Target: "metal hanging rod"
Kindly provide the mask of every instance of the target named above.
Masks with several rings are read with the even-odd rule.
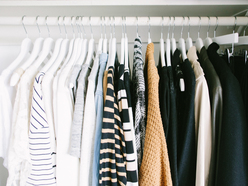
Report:
[[[134,17],[115,17],[114,22],[110,17],[90,17],[92,18],[81,16],[73,17],[65,17],[64,22],[65,25],[69,25],[74,24],[78,21],[84,25],[89,25],[96,26],[100,26],[102,22],[109,26],[111,22],[115,24],[115,26],[121,26],[124,19],[125,18],[125,24],[128,26],[143,26],[149,26],[149,24],[152,26],[161,26],[162,24],[165,26],[169,26],[170,23],[176,26],[188,25],[190,20],[190,26],[199,26],[200,23],[202,27],[203,26],[216,26],[218,23],[218,26],[234,26],[236,23],[236,26],[246,26],[248,23],[248,17],[236,17],[236,21],[234,17],[185,17],[150,17],[150,21],[148,17]],[[36,23],[36,16],[34,17],[24,16],[23,22],[26,26],[30,25],[31,26],[36,26],[37,22],[40,25],[46,25],[46,21],[45,17],[39,17]],[[22,25],[22,17],[0,17],[0,25]],[[57,17],[51,17],[47,16],[47,24],[52,26],[53,25],[55,26],[59,24],[63,24],[63,16]],[[106,19],[104,23],[104,18]]]

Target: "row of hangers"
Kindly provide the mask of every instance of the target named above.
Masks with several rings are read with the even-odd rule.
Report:
[[[36,24],[39,32],[39,36],[33,44],[27,33],[25,26],[23,22],[25,16],[22,17],[22,24],[27,36],[22,42],[21,46],[21,50],[17,58],[12,62],[8,68],[13,71],[23,60],[28,53],[31,53],[28,59],[21,65],[21,68],[24,72],[31,64],[38,68],[50,55],[49,59],[42,69],[43,72],[50,72],[54,75],[63,62],[63,66],[68,65],[71,67],[75,64],[81,65],[84,63],[88,65],[94,56],[95,50],[95,44],[93,36],[91,24],[90,23],[91,37],[87,46],[88,39],[84,38],[85,32],[83,25],[80,26],[76,21],[76,25],[79,33],[76,39],[73,25],[71,24],[73,32],[73,39],[69,40],[67,36],[67,31],[64,23],[64,28],[66,35],[63,39],[59,22],[58,25],[61,37],[55,41],[50,36],[49,28],[46,20],[46,25],[48,32],[48,37],[45,39],[41,37],[39,26],[37,23],[39,16],[36,17]],[[198,37],[195,44],[197,51],[200,52],[200,49],[204,46],[207,48],[213,42],[223,45],[232,44],[232,54],[234,50],[234,44],[241,45],[248,43],[248,36],[245,36],[245,30],[244,32],[244,36],[238,37],[238,33],[234,33],[236,26],[236,16],[235,19],[235,25],[232,34],[225,35],[216,37],[216,32],[218,25],[218,17],[216,26],[213,39],[209,37],[210,19],[207,33],[207,36],[204,41],[200,38],[201,18],[200,21],[198,33]],[[174,24],[171,39],[169,35],[171,23],[171,17],[166,41],[164,43],[163,34],[163,22],[161,27],[160,54],[162,66],[171,66],[171,62],[170,55],[166,55],[166,63],[165,58],[164,51],[168,53],[172,52],[173,54],[177,47],[174,35],[175,22]],[[128,40],[126,30],[126,23],[122,27],[121,50],[121,57],[120,64],[125,64],[125,69],[128,69]],[[114,66],[116,50],[115,23],[113,26],[113,31],[110,32],[109,47],[109,51],[108,49],[109,56],[106,68],[107,70],[109,66]],[[178,42],[178,47],[181,52],[183,61],[187,58],[186,51],[194,44],[190,37],[188,29],[188,37],[185,42],[184,38],[182,36],[185,18],[184,18],[181,31],[181,36]],[[101,25],[101,36],[98,43],[98,47],[96,52],[101,52],[107,53],[107,45],[108,41],[106,37],[106,25],[104,25],[105,29],[105,37],[103,40],[102,27],[102,22]],[[22,75],[15,71],[10,80],[10,85],[15,86],[18,82],[21,76]],[[150,18],[149,20],[148,43],[151,43],[150,30]],[[181,90],[184,90],[184,82],[180,80],[180,84]],[[80,31],[82,26],[84,34]],[[138,23],[137,25],[137,37],[138,35]],[[79,16],[75,18],[79,21]],[[190,18],[189,20],[189,30],[190,28]],[[166,49],[164,49],[164,44],[166,44]],[[110,30],[112,27],[110,23]],[[114,16],[112,20],[114,22]],[[58,18],[59,21],[60,16]]]

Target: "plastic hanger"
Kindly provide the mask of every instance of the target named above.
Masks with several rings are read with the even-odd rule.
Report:
[[[125,69],[128,69],[129,71],[129,60],[128,45],[128,39],[126,29],[126,17],[125,19],[125,57],[124,62],[125,60],[124,64],[125,62]],[[115,51],[114,55],[116,53]],[[116,52],[116,49],[115,50]],[[115,58],[115,55],[114,56]]]
[[[239,39],[238,43],[234,44],[237,45],[248,45],[248,36],[245,36],[245,33],[248,26],[248,23],[247,25],[244,29],[243,34],[243,36],[240,36]]]
[[[43,45],[43,49],[42,49],[41,53],[34,63],[31,65],[35,65],[34,66],[37,70],[38,68],[44,61],[50,53],[51,51],[54,47],[54,40],[50,37],[50,33],[47,23],[47,15],[46,17],[46,25],[48,32],[48,38],[46,38]]]
[[[234,33],[221,36],[215,37],[216,36],[216,32],[218,25],[218,17],[217,19],[217,25],[214,32],[214,38],[212,38],[212,41],[215,42],[220,45],[225,45],[229,44],[238,43],[239,38],[237,37],[239,36],[238,33]],[[236,22],[236,17],[235,20]]]
[[[124,28],[123,22],[123,18],[122,20],[122,31],[121,46],[121,57],[120,64],[123,64],[124,66],[125,52],[125,41],[124,33],[123,29],[124,31],[123,26]]]
[[[56,40],[52,56],[51,57],[49,60],[46,64],[40,71],[46,73],[47,71],[55,61],[58,56],[60,52],[61,46],[63,39],[61,36],[60,38],[59,38]],[[60,35],[61,35],[61,31],[59,23],[59,16],[58,18],[58,26],[60,31]],[[47,23],[46,24],[47,26]]]
[[[85,63],[83,64],[88,64],[89,65],[93,57],[94,49],[94,41],[92,29],[91,24],[91,17],[89,17],[90,26],[91,32],[91,38],[89,42],[88,51],[87,57]]]
[[[181,38],[179,40],[179,49],[181,52],[182,58],[184,62],[186,58],[187,59],[186,51],[185,42],[185,41],[182,36],[184,23],[185,18],[183,16],[183,21],[181,33]]]
[[[191,39],[189,32],[190,34],[190,17],[188,17],[189,24],[188,29],[188,38],[186,40],[186,51],[187,51],[193,46],[192,37]]]
[[[114,67],[115,62],[116,50],[116,45],[115,30],[115,23],[113,23],[113,35],[111,49],[110,60],[109,67]],[[126,50],[126,45],[127,39],[126,41],[127,37],[125,37],[125,48]],[[125,52],[125,57],[126,57],[126,53]],[[125,58],[125,63],[126,61],[126,60]],[[114,16],[113,19],[114,21]]]
[[[209,36],[210,22],[210,17],[208,17],[209,19],[209,23],[208,27],[207,36],[205,40],[204,41],[204,45],[206,49],[207,49],[212,42],[213,42],[211,38]]]
[[[105,37],[103,41],[103,53],[107,53],[107,42],[106,31],[106,27],[105,16],[104,19],[104,25],[105,33]]]
[[[160,46],[160,53],[161,63],[162,67],[166,66],[165,60],[164,47],[163,31],[163,25],[164,17],[163,17],[161,29],[161,33]]]
[[[174,18],[174,22],[172,34],[172,37],[170,41],[171,43],[171,51],[173,55],[176,49],[176,41],[174,37],[174,33],[175,23],[175,16]]]
[[[148,44],[152,42],[151,40],[150,33],[150,16],[149,18],[149,25],[148,38]]]
[[[171,61],[170,46],[170,41],[169,36],[170,28],[170,24],[169,24],[167,37],[166,42],[166,58],[167,66],[171,66]],[[171,20],[170,18],[170,22],[171,24]]]
[[[36,39],[34,43],[33,49],[30,56],[29,57],[21,66],[20,69],[22,69],[24,71],[31,65],[38,56],[42,48],[43,43],[44,39],[44,38],[41,37],[41,35],[39,27],[37,21],[39,16],[36,17],[36,22],[39,33],[39,38]],[[18,82],[21,76],[21,74],[15,71],[11,77],[10,80],[10,86],[15,86]]]
[[[109,47],[108,59],[105,70],[109,70],[108,69],[110,65],[110,61],[112,50],[112,29],[111,31],[112,27],[111,22],[110,20],[110,32]]]
[[[198,52],[200,53],[201,50],[204,45],[202,39],[201,40],[200,35],[201,21],[201,17],[199,17],[200,19],[200,21],[198,33],[198,37],[196,41],[196,44],[195,45]]]
[[[100,28],[101,32],[101,36],[98,42],[98,44],[97,53],[100,54],[102,53],[103,45],[103,40],[102,27],[102,17],[101,19],[101,24]]]
[[[48,70],[47,72],[52,74],[54,75],[63,61],[63,60],[68,53],[69,49],[69,40],[67,37],[67,32],[65,27],[65,23],[64,25],[65,33],[66,34],[66,38],[62,41],[59,54],[58,55],[58,56],[55,61],[52,65]],[[72,42],[70,44],[71,45],[74,43]],[[64,20],[63,18],[63,22],[64,24]],[[71,48],[74,46],[70,46]]]
[[[25,27],[23,21],[25,16],[23,16],[22,19],[22,23],[24,30],[26,34],[26,38],[22,41],[20,49],[20,52],[17,57],[7,68],[7,70],[12,71],[17,68],[17,67],[23,60],[27,55],[28,53],[32,51],[33,45],[33,44],[30,38],[28,38],[28,35]]]

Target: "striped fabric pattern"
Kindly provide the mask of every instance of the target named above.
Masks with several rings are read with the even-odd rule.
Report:
[[[134,51],[133,70],[133,74],[132,79],[134,90],[134,107],[135,105],[134,112],[134,124],[135,130],[136,146],[138,162],[138,169],[140,168],[142,160],[145,140],[146,120],[146,113],[145,92],[145,83],[143,70],[143,66],[144,62],[142,58],[142,42],[140,37],[136,37],[134,43]]]
[[[52,156],[50,139],[50,135],[49,126],[47,122],[46,114],[44,110],[44,105],[41,87],[41,83],[44,75],[41,71],[36,77],[34,82],[33,91],[33,95],[31,108],[30,121],[29,142],[29,146],[32,168],[27,180],[27,185],[56,185],[56,182],[54,172],[54,167],[52,163]]]
[[[122,121],[123,125],[124,135],[126,147],[127,156],[126,161],[127,159],[127,164],[126,168],[127,174],[127,185],[136,185],[138,186],[137,167],[136,155],[134,151],[133,140],[133,136],[134,137],[132,133],[131,126],[132,124],[130,120],[130,116],[128,102],[127,93],[125,88],[124,79],[124,66],[122,63],[119,67],[118,91],[118,102],[120,117]]]
[[[110,66],[108,71],[107,84],[107,90],[105,103],[103,117],[102,133],[100,151],[99,179],[99,185],[108,185],[113,186],[122,185],[126,185],[127,181],[126,164],[126,148],[121,120],[120,118],[115,96],[113,82],[114,70],[113,66]]]

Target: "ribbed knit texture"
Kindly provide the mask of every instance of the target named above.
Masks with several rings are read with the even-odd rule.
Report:
[[[148,87],[147,86],[148,92],[148,100],[147,121],[144,150],[142,162],[139,173],[139,184],[142,186],[146,185],[149,186],[172,186],[172,182],[169,162],[166,142],[160,113],[159,102],[158,88],[159,78],[157,68],[155,67],[154,54],[154,45],[155,44],[151,43],[147,45],[146,57],[147,75],[146,79]]]

